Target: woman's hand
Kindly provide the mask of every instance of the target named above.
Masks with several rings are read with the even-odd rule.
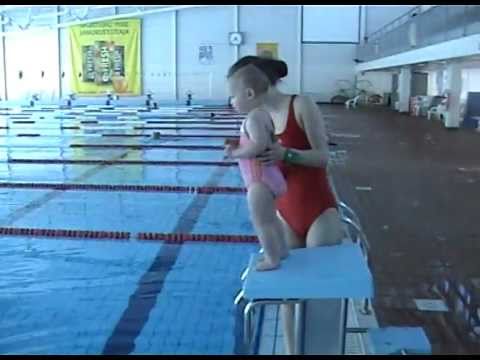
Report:
[[[233,154],[233,150],[237,147],[232,144],[228,144],[230,143],[226,144],[225,143],[224,152],[224,159],[232,159],[233,157],[232,152]]]
[[[239,139],[237,138],[226,138],[224,142],[224,159],[232,159],[233,157],[233,152],[239,145]]]
[[[261,154],[256,157],[257,159],[265,165],[273,165],[275,164],[279,161],[283,160],[286,149],[286,148],[282,146],[277,142],[275,142]]]

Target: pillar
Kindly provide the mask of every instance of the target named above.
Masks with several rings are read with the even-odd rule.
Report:
[[[449,105],[448,110],[445,117],[444,123],[446,128],[458,128],[463,120],[460,116],[460,99],[462,88],[462,77],[461,68],[460,64],[456,63],[449,63],[445,71],[446,75],[444,78],[444,88],[449,94]]]
[[[397,110],[400,112],[409,112],[409,105],[411,89],[411,71],[410,67],[402,67],[398,79],[398,95],[399,97]]]

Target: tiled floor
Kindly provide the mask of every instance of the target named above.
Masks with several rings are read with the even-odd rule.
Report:
[[[480,274],[478,260],[480,253],[478,223],[478,206],[480,174],[478,149],[479,133],[468,129],[447,130],[439,121],[429,121],[424,117],[415,117],[399,113],[383,107],[361,107],[352,111],[339,106],[321,105],[321,111],[339,116],[328,121],[332,140],[339,144],[337,148],[346,150],[348,155],[345,165],[339,166],[333,165],[333,176],[338,192],[357,211],[372,248],[371,256],[376,292],[374,306],[381,326],[423,326],[432,345],[433,354],[468,354],[480,352],[479,336],[472,336],[473,327],[462,313],[421,311],[415,305],[414,299],[439,299],[439,294],[431,290],[439,282],[450,278],[469,286],[472,298],[479,299],[480,289],[472,283]],[[334,135],[342,133],[358,134],[357,138]]]

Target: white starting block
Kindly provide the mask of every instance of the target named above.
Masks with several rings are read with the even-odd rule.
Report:
[[[334,299],[340,299],[344,301],[342,325],[341,331],[342,353],[345,353],[345,345],[348,299],[363,299],[373,297],[374,290],[372,276],[358,243],[346,243],[339,245],[296,249],[290,250],[290,254],[282,263],[280,268],[272,271],[259,272],[254,269],[259,253],[251,256],[247,272],[243,276],[245,280],[241,291],[235,300],[236,305],[244,298],[247,302],[244,312],[244,331],[245,343],[250,347],[251,314],[252,310],[258,306],[273,304],[283,304],[292,303],[298,305],[300,310],[305,300]],[[295,335],[296,353],[302,354],[303,334],[304,323],[296,324]],[[301,315],[298,321],[303,322]]]

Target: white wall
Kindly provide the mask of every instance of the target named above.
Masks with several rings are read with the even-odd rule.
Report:
[[[225,78],[228,68],[236,59],[235,47],[228,44],[228,33],[235,30],[235,7],[231,5],[220,5],[201,8],[196,8],[181,10],[176,13],[162,13],[149,15],[142,17],[142,86],[144,91],[152,90],[159,100],[173,100],[176,96],[183,101],[188,90],[193,91],[195,100],[225,101],[228,95],[226,87]],[[289,93],[296,93],[300,92],[315,93],[319,101],[327,101],[336,93],[336,81],[342,79],[354,80],[354,71],[355,45],[347,44],[300,44],[300,5],[262,6],[240,5],[239,10],[239,30],[245,34],[245,43],[239,47],[239,57],[256,53],[256,43],[261,42],[277,42],[279,47],[279,57],[287,62],[289,69],[289,74],[280,84],[281,89]],[[70,91],[70,76],[77,76],[71,72],[68,29],[63,27],[60,31],[60,60],[61,64],[58,75],[64,70],[65,76],[61,81],[62,94],[64,98]],[[213,64],[205,65],[199,62],[199,45],[213,45]],[[9,83],[15,82],[14,78],[18,73],[16,69],[20,64],[15,57],[15,49],[9,59]],[[46,53],[45,59],[49,59],[52,68],[59,66],[55,51],[40,51],[40,56],[31,54],[27,57],[40,59]],[[372,21],[372,12],[375,6],[366,6],[368,15]],[[56,31],[52,31],[50,44],[56,44]],[[49,82],[50,86],[58,86],[58,78]],[[32,63],[24,62],[21,67],[28,68]],[[22,48],[32,48],[29,44],[23,43]],[[125,12],[125,8],[119,7],[119,13]],[[15,47],[14,42],[10,42],[10,47]],[[110,11],[102,15],[112,15]]]
[[[390,93],[392,89],[392,72],[386,71],[374,71],[370,72],[367,72],[363,74],[358,74],[357,79],[358,81],[365,80],[369,81],[373,86],[367,90],[375,92],[382,96],[386,92]]]
[[[143,82],[142,83],[144,94],[148,91],[152,91],[155,98],[171,100],[175,100],[175,50],[174,35],[175,13],[169,12],[167,13],[159,13],[144,17],[142,21],[142,39],[141,44]]]
[[[358,43],[360,34],[360,5],[305,5],[303,11],[303,41],[308,42],[329,42]],[[343,23],[339,27],[339,21]]]
[[[57,30],[44,30],[42,31],[33,31],[13,36],[6,37],[5,42],[6,78],[8,88],[7,93],[8,99],[14,101],[25,100],[29,101],[31,96],[35,93],[40,94],[41,102],[51,102],[58,98],[59,78],[58,47]],[[18,71],[22,71],[23,75],[20,80]],[[44,78],[40,77],[42,69],[44,72]]]
[[[3,62],[1,59],[4,59],[4,53],[3,42],[1,38],[0,39],[0,98],[3,100],[5,100],[5,85],[4,87],[5,81],[5,74]]]
[[[336,94],[338,89],[336,84],[338,80],[349,80],[353,84],[355,79],[354,62],[356,48],[355,45],[345,44],[303,44],[303,65],[302,70],[303,84],[302,91],[311,95],[315,101],[328,102]]]
[[[180,99],[184,99],[186,92],[190,90],[194,93],[193,98],[209,100],[213,99],[226,101],[228,97],[226,83],[226,75],[229,67],[233,62],[234,48],[229,44],[228,33],[233,31],[233,6],[213,6],[213,7],[182,10],[177,13],[177,75],[178,95]],[[213,45],[213,63],[205,66],[199,62],[199,45]]]
[[[52,102],[58,97],[59,85],[58,40],[56,31],[48,29],[38,29],[39,26],[51,25],[56,19],[44,18],[31,24],[26,32],[19,33],[19,26],[26,26],[28,22],[28,8],[19,8],[8,14],[12,17],[12,23],[4,25],[4,30],[12,32],[5,36],[5,59],[6,73],[0,76],[1,84],[0,96],[5,99],[3,76],[7,84],[7,96],[9,100],[25,103],[30,100],[31,94],[39,93],[42,102]],[[41,8],[35,8],[31,9],[33,15],[41,14]],[[1,68],[3,73],[3,54],[0,54]],[[23,78],[19,78],[19,71],[23,71]],[[45,77],[40,76],[43,70]]]
[[[353,80],[354,45],[314,44],[300,44],[300,9],[298,5],[276,6],[258,6],[240,5],[239,10],[239,30],[245,34],[244,42],[239,48],[239,56],[255,55],[257,42],[278,42],[279,57],[288,63],[289,74],[279,85],[282,90],[288,93],[300,93],[300,77],[302,72],[304,81],[302,91],[311,92],[325,92],[324,100],[333,96],[332,89],[327,90],[331,83],[346,78]],[[188,90],[193,91],[195,100],[225,101],[228,95],[225,80],[226,73],[235,60],[235,48],[228,43],[228,33],[234,31],[235,15],[234,6],[214,6],[206,8],[195,8],[178,11],[176,17],[177,96],[183,101]],[[175,34],[173,13],[162,13],[142,17],[142,66],[144,91],[151,90],[159,100],[172,100],[175,96],[175,62]],[[63,95],[69,92],[69,75],[70,63],[68,46],[68,29],[61,29],[61,63],[66,75],[62,82]],[[210,65],[199,64],[199,45],[213,45],[214,62]],[[301,71],[301,61],[304,65]]]
[[[64,98],[69,94],[70,90],[70,77],[74,74],[71,74],[70,46],[69,43],[69,32],[68,28],[62,28],[60,31],[60,72],[64,72],[65,76],[61,80],[61,93]]]
[[[461,101],[466,101],[468,92],[480,92],[480,66],[477,68],[467,68],[462,70],[462,89],[460,97]]]
[[[288,67],[288,75],[280,83],[281,89],[289,93],[299,92],[299,55],[300,45],[298,40],[299,20],[299,8],[295,6],[240,6],[239,16],[240,20],[239,23],[240,31],[245,32],[245,43],[241,46],[239,51],[240,57],[256,54],[256,43],[269,42],[278,43],[278,51],[279,58],[287,63]]]
[[[461,73],[461,81],[460,104],[465,104],[467,99],[468,92],[480,92],[480,63],[472,64],[467,62],[461,66],[463,66]],[[444,66],[440,69],[427,71],[429,76],[428,83],[427,95],[432,96],[441,95],[446,87],[446,66]]]

